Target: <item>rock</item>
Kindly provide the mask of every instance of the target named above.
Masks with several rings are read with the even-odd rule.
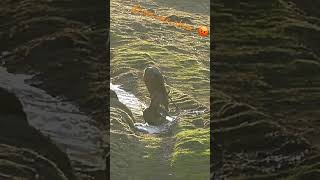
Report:
[[[167,121],[163,118],[162,118],[160,114],[158,114],[150,109],[151,108],[146,108],[143,112],[143,117],[145,121],[146,122],[151,125],[158,125],[162,124]]]

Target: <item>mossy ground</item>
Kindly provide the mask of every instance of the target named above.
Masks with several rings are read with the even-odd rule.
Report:
[[[127,131],[120,140],[113,132],[119,131],[124,132],[127,125],[111,127],[111,150],[113,143],[118,144],[124,143],[127,148],[120,152],[111,152],[111,156],[120,161],[124,156],[132,160],[125,160],[128,164],[126,168],[132,170],[130,176],[134,179],[191,179],[209,179],[210,136],[208,124],[209,120],[209,76],[210,72],[209,49],[209,37],[201,38],[196,32],[191,32],[163,24],[149,17],[138,16],[130,14],[131,3],[114,0],[111,3],[111,13],[118,15],[111,18],[111,79],[114,84],[121,84],[123,89],[134,94],[143,102],[148,105],[150,100],[149,95],[142,79],[144,69],[150,64],[159,68],[167,78],[167,87],[170,91],[170,95],[181,111],[178,124],[169,135],[156,136],[152,135],[143,135],[131,130],[135,137],[135,141],[130,140]],[[194,23],[209,25],[209,13],[197,15],[189,12],[180,11],[175,8],[171,9],[164,4],[159,2],[156,12],[165,16],[174,15],[185,17],[189,16]],[[143,122],[142,117],[134,116],[133,122]],[[110,171],[126,173],[123,169],[115,168]],[[195,110],[207,110],[201,114],[194,113]],[[170,104],[170,111],[175,112],[175,106]],[[114,122],[123,120],[115,118]],[[203,5],[210,1],[202,1]]]

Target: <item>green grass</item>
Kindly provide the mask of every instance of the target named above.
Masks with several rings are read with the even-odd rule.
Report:
[[[192,37],[190,32],[178,30],[174,28],[163,25],[161,31],[150,19],[142,17],[132,20],[127,19],[123,16],[114,16],[112,22],[122,27],[121,32],[117,29],[111,29],[111,46],[112,50],[111,71],[111,77],[114,84],[122,84],[124,89],[132,93],[145,103],[148,104],[150,99],[147,90],[143,81],[142,82],[143,71],[148,65],[153,65],[159,68],[167,78],[171,97],[180,108],[184,110],[194,110],[199,107],[208,108],[209,104],[209,58],[209,44],[203,39]],[[177,128],[173,130],[173,134],[166,136],[143,135],[131,132],[136,135],[129,138],[128,124],[116,123],[115,130],[124,133],[120,136],[111,136],[111,142],[116,143],[115,147],[122,147],[121,152],[116,152],[115,161],[121,161],[128,153],[127,170],[119,168],[114,169],[118,174],[130,172],[132,178],[137,180],[146,179],[158,180],[167,179],[177,180],[184,179],[196,180],[208,179],[209,174],[209,160],[210,154],[209,149],[210,143],[209,128],[204,129],[204,122],[208,121],[209,117],[208,113],[201,115],[181,115]],[[115,121],[124,122],[131,122],[131,120],[122,120],[125,116],[120,110],[116,110]],[[136,29],[133,33],[125,34],[126,27]],[[154,37],[163,37],[163,43],[158,43]],[[140,117],[136,116],[133,121],[140,122],[144,120]],[[176,108],[171,104],[169,109],[173,110]],[[172,41],[172,44],[166,44],[167,41]],[[205,43],[197,43],[200,41]],[[196,52],[194,48],[198,48]],[[147,36],[151,38],[144,38]]]
[[[210,165],[210,133],[208,129],[194,129],[190,130],[183,130],[176,135],[176,143],[174,149],[172,158],[171,163],[172,168],[178,179],[192,180],[197,179],[202,180],[209,179]]]

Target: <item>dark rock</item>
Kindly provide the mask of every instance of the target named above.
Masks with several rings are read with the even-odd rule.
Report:
[[[149,108],[146,108],[143,112],[143,117],[145,121],[146,122],[151,125],[158,125],[163,124],[166,120],[158,113]]]

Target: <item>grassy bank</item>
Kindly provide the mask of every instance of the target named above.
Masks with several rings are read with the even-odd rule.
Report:
[[[125,168],[114,167],[111,171],[119,174],[129,174],[134,179],[191,179],[209,179],[209,146],[210,140],[208,123],[209,119],[209,51],[209,38],[202,38],[194,32],[188,31],[158,22],[149,17],[134,15],[130,14],[130,6],[121,1],[112,1],[111,12],[118,15],[111,18],[111,79],[114,84],[121,84],[124,89],[133,94],[146,104],[150,101],[148,93],[142,79],[144,68],[150,65],[158,67],[167,78],[167,87],[170,91],[171,96],[179,108],[186,112],[180,115],[178,124],[170,134],[162,136],[144,135],[133,130],[129,132],[134,136],[133,140],[125,130],[128,123],[122,123],[121,127],[111,125],[111,142],[115,143],[115,147],[123,144],[123,148],[120,153],[115,152],[117,148],[111,151],[111,157],[115,157],[114,162],[120,161],[121,157],[127,156]],[[163,4],[159,3],[160,7],[156,8],[157,14],[166,15],[178,15],[182,17],[188,17],[196,23],[208,24],[208,14],[200,16],[175,9],[170,9]],[[111,121],[122,122],[124,116],[113,116]],[[143,122],[142,118],[136,115],[129,121],[136,122]],[[201,114],[194,113],[195,110],[207,110]],[[172,112],[176,109],[172,103],[169,108]],[[116,175],[112,177],[118,179]]]

